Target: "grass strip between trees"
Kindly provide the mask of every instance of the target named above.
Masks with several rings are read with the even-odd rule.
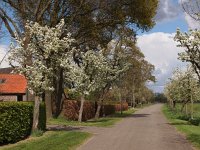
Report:
[[[129,116],[135,112],[135,109],[130,109],[126,111],[123,111],[122,115],[121,113],[120,115],[120,112],[115,113],[115,114],[105,117],[101,118],[97,120],[92,119],[84,122],[72,121],[67,120],[64,118],[60,117],[56,119],[51,119],[46,123],[49,125],[60,125],[77,126],[89,126],[106,127],[113,126],[115,123],[119,121],[123,118]]]
[[[89,133],[84,132],[66,131],[47,131],[43,136],[39,137],[31,137],[23,141],[17,143],[4,146],[1,147],[0,150],[73,150],[81,144],[88,138],[91,136]]]
[[[170,121],[171,125],[174,125],[178,130],[179,131],[185,134],[187,138],[196,148],[200,150],[200,126],[196,126],[192,125],[187,121],[179,119],[178,120],[179,115],[174,112],[166,105],[164,105],[163,110],[163,111],[165,115],[168,119]]]

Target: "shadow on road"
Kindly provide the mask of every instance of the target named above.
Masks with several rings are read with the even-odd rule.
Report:
[[[82,130],[83,127],[74,127],[63,125],[55,125],[47,127],[47,130],[50,131],[77,131]]]
[[[168,123],[166,124],[173,125],[190,125],[186,122],[177,122],[173,123]]]
[[[152,114],[134,114],[129,117],[138,118],[143,117],[147,117]]]

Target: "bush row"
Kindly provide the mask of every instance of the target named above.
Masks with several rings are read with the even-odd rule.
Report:
[[[33,109],[34,103],[32,102],[1,102],[0,105],[0,145],[9,143],[13,143],[25,138],[31,134],[31,130],[33,117]],[[40,107],[39,126],[38,124],[39,129],[44,130],[46,129],[46,120],[45,105],[43,104],[42,103]]]
[[[128,103],[123,103],[122,105],[122,109],[123,111],[128,110]],[[121,111],[121,104],[115,104],[115,111]]]
[[[79,110],[81,104],[80,101],[72,100],[65,100],[63,104],[63,114],[66,119],[70,120],[74,120],[74,121],[78,120]],[[83,113],[82,120],[85,121],[94,117],[95,113],[95,107],[94,103],[92,103],[87,101],[86,100],[84,104]]]
[[[178,119],[187,121],[191,124],[197,126],[199,126],[200,124],[200,117],[194,117],[192,120],[191,117],[188,115],[184,115],[182,114],[178,116]]]
[[[74,121],[78,120],[78,117],[80,105],[80,101],[74,100],[65,100],[63,104],[63,115],[66,119],[70,120],[74,120]],[[84,104],[83,114],[82,118],[84,122],[85,121],[94,118],[96,109],[97,109],[97,104],[96,104],[93,102],[89,101],[85,101]],[[109,104],[105,104],[104,106],[103,104],[100,114],[100,116],[106,116],[114,113],[121,110],[121,104],[114,104],[116,105]],[[122,108],[122,110],[127,110],[128,108],[128,103],[123,103]]]

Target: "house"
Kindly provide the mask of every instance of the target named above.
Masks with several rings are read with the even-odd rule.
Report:
[[[13,69],[11,68],[4,68],[0,69],[0,101],[9,101],[7,100],[16,101],[21,101],[26,100],[27,95],[27,81],[24,76],[17,74],[11,74],[11,73]]]

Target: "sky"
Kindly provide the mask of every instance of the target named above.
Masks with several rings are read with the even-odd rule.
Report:
[[[163,92],[164,86],[167,81],[171,76],[173,70],[177,67],[184,67],[186,64],[177,59],[179,51],[180,52],[184,50],[176,47],[177,43],[174,42],[173,38],[175,34],[177,28],[179,28],[183,31],[188,31],[189,28],[195,29],[200,27],[198,23],[186,14],[183,11],[181,6],[179,2],[181,0],[160,0],[159,7],[157,14],[155,18],[156,24],[153,29],[148,32],[143,32],[145,33],[138,32],[137,42],[138,46],[145,55],[148,61],[155,66],[154,74],[156,78],[157,83],[149,83],[148,86],[155,92]],[[5,38],[0,40],[0,61],[5,54],[8,48],[9,42],[10,40],[7,38]],[[0,67],[8,67],[8,62],[4,61]]]
[[[177,44],[173,39],[175,35],[177,28],[180,28],[182,32],[187,32],[190,28],[192,29],[199,28],[199,26],[198,22],[194,20],[183,11],[182,7],[179,2],[179,0],[160,0],[159,9],[158,8],[157,14],[155,18],[156,24],[152,30],[148,32],[138,34],[138,46],[144,54],[149,62],[155,66],[155,69],[154,74],[156,78],[157,82],[153,84],[154,83],[148,83],[149,87],[155,92],[163,92],[164,88],[164,86],[168,80],[171,76],[174,69],[178,67],[183,68],[187,65],[176,58],[178,58],[178,53],[184,50],[185,49],[179,48],[176,46]]]

